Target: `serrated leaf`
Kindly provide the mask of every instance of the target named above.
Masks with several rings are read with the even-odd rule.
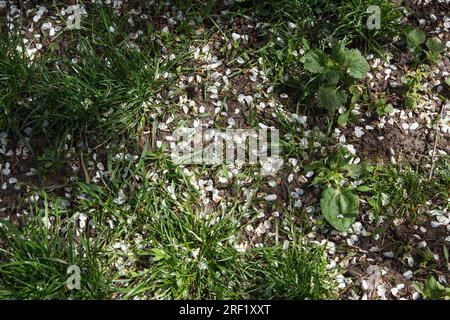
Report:
[[[346,50],[345,47],[344,43],[341,41],[334,43],[332,47],[332,51],[331,55],[334,60],[341,65],[345,63]]]
[[[425,42],[426,38],[426,36],[424,32],[418,29],[411,29],[406,35],[407,46],[410,48],[414,48],[419,46]]]
[[[312,73],[323,73],[325,69],[327,61],[327,58],[323,51],[319,50],[314,50],[305,54],[305,55],[302,59],[302,61],[306,70]]]
[[[320,87],[317,93],[317,98],[320,106],[330,111],[335,111],[345,104],[347,97],[345,93],[332,87]]]
[[[321,193],[320,207],[326,221],[338,231],[343,232],[347,231],[356,219],[359,209],[359,197],[350,190],[348,189],[340,189],[328,188]]]
[[[323,76],[325,81],[326,81],[328,86],[336,86],[339,81],[342,77],[343,76],[341,71],[335,70],[326,70]]]
[[[440,42],[439,38],[435,37],[431,37],[433,38],[428,38],[426,42],[426,45],[431,52],[438,54],[442,52],[444,48],[443,44]]]
[[[360,51],[356,49],[351,49],[346,52],[345,62],[348,68],[348,72],[350,76],[357,79],[365,77],[370,70],[370,67],[367,61],[362,55]]]

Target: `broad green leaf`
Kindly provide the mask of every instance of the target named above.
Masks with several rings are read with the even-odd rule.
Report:
[[[328,86],[335,86],[337,85],[339,81],[343,76],[342,72],[337,70],[326,70],[323,76],[325,81],[326,81]]]
[[[367,192],[371,191],[371,188],[365,185],[360,185],[362,186],[358,186],[357,189],[358,191],[363,192]]]
[[[370,67],[367,61],[362,55],[360,51],[356,49],[351,49],[346,52],[345,62],[348,68],[349,75],[357,79],[365,77],[370,70]]]
[[[431,37],[433,38],[428,38],[426,42],[426,45],[430,51],[437,54],[442,52],[444,48],[443,44],[440,42],[439,38],[435,37]]]
[[[302,61],[306,70],[312,73],[323,73],[325,69],[327,58],[323,51],[317,49],[309,52],[305,54],[305,55],[302,59]]]
[[[320,87],[317,93],[317,98],[320,106],[330,111],[335,111],[345,104],[347,97],[345,93],[332,87]]]
[[[356,219],[359,209],[359,197],[353,193],[350,189],[340,189],[328,188],[321,193],[320,207],[324,217],[330,225],[340,232],[346,232]]]
[[[425,33],[418,29],[413,29],[407,33],[406,36],[407,46],[410,48],[414,48],[419,46],[425,42],[426,38],[426,37]]]
[[[450,77],[448,77],[445,79],[445,83],[449,86],[450,86]]]
[[[355,179],[357,179],[363,175],[364,171],[364,169],[362,165],[356,164],[358,165],[352,164],[349,164],[341,166],[342,169],[340,170],[344,170],[347,171],[347,175],[352,178]]]
[[[333,48],[332,46],[332,51],[331,55],[334,60],[341,65],[343,65],[345,62],[346,51],[344,43],[341,41],[334,43]]]

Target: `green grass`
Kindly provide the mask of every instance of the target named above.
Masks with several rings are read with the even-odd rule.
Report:
[[[70,38],[70,48],[63,55],[57,54],[58,44],[34,59],[32,65],[15,50],[19,41],[12,36],[2,35],[0,42],[1,53],[0,62],[1,100],[5,106],[3,112],[7,120],[7,128],[19,135],[25,127],[32,127],[34,134],[45,133],[50,140],[62,140],[69,134],[75,137],[80,137],[96,133],[100,139],[125,132],[132,133],[137,127],[135,119],[140,119],[145,109],[145,102],[163,88],[166,82],[161,76],[166,72],[175,72],[175,67],[186,52],[184,47],[176,46],[177,58],[171,61],[162,57],[161,48],[153,39],[151,34],[144,35],[133,41],[128,38],[126,17],[119,17],[109,12],[105,8],[95,6],[89,8],[81,30],[63,30],[61,37],[66,36]],[[112,33],[109,29],[112,25],[116,30]],[[43,127],[44,120],[48,125]]]
[[[257,280],[259,284],[258,288],[253,298],[260,299],[324,299],[333,297],[333,291],[330,290],[333,286],[327,273],[324,257],[325,251],[323,247],[319,246],[312,246],[308,248],[304,248],[301,244],[293,242],[288,250],[277,247],[260,250],[255,258],[256,262],[253,263],[254,272],[261,275]]]
[[[135,39],[128,37],[134,30],[128,23],[129,13],[119,14],[107,6],[85,5],[88,15],[83,18],[81,30],[62,30],[55,40],[31,62],[16,50],[22,39],[6,32],[0,33],[0,131],[8,131],[11,142],[28,142],[23,129],[32,128],[31,141],[43,137],[47,145],[42,149],[30,151],[43,181],[58,168],[75,163],[80,166],[78,177],[60,189],[53,186],[29,186],[30,191],[39,193],[41,200],[31,205],[26,190],[19,196],[21,224],[16,226],[6,219],[0,220],[0,299],[323,299],[339,297],[334,278],[341,268],[327,270],[328,258],[326,248],[304,235],[317,231],[322,239],[330,234],[320,213],[294,208],[291,196],[272,204],[263,203],[259,194],[266,191],[269,178],[260,176],[254,166],[247,167],[233,177],[222,201],[205,203],[209,195],[198,190],[192,181],[203,179],[215,179],[229,169],[224,166],[215,168],[198,166],[187,171],[175,165],[164,151],[146,148],[156,143],[155,130],[170,114],[178,126],[182,124],[180,106],[174,99],[186,89],[177,84],[181,76],[200,75],[206,79],[212,72],[200,73],[188,58],[193,47],[203,47],[209,40],[220,41],[217,53],[233,70],[228,79],[243,75],[254,65],[266,73],[267,81],[254,89],[267,101],[278,100],[281,92],[289,93],[288,110],[270,109],[260,112],[253,107],[243,116],[246,127],[258,128],[259,123],[276,126],[280,131],[284,159],[298,159],[295,180],[314,161],[322,161],[314,169],[325,181],[316,191],[335,179],[336,186],[360,180],[371,189],[360,193],[361,199],[367,200],[375,214],[414,221],[430,208],[448,206],[449,170],[448,157],[437,157],[433,175],[429,180],[429,168],[413,168],[407,165],[377,166],[373,172],[360,175],[328,168],[333,161],[330,155],[341,146],[335,140],[336,116],[322,113],[312,101],[315,93],[313,82],[300,61],[303,51],[319,48],[329,55],[329,44],[340,41],[363,52],[384,55],[393,37],[401,33],[402,8],[386,0],[351,0],[336,2],[318,0],[236,1],[233,6],[225,7],[222,2],[192,0],[175,2],[185,18],[167,35],[160,31],[166,12],[164,2],[146,3],[142,10],[151,17],[134,21],[144,33]],[[273,220],[275,234],[260,240],[264,245],[243,251],[235,248],[253,241],[244,230],[258,222],[260,213],[271,214],[279,210],[279,218]],[[233,41],[231,25],[240,19],[258,26],[252,44]],[[374,4],[381,7],[381,30],[366,29],[367,7]],[[81,289],[70,291],[66,284],[70,264],[81,268]],[[95,184],[89,177],[100,160],[108,173]],[[352,103],[365,102],[363,85],[355,79],[355,87],[362,90]],[[228,118],[218,114],[214,127],[226,128]],[[118,152],[137,155],[137,159],[113,160]],[[293,122],[292,113],[309,117],[306,124]],[[141,145],[137,141],[144,131],[150,132],[148,141]],[[88,216],[87,228],[80,229],[80,214]],[[236,93],[231,91],[223,100],[230,103]],[[245,63],[238,67],[234,66],[238,57],[244,57]],[[53,222],[50,227],[43,224],[48,218]],[[61,206],[63,195],[69,206]],[[302,188],[316,188],[305,182]],[[204,91],[207,79],[198,88]],[[267,93],[267,87],[275,87],[272,93]],[[70,158],[64,154],[73,147]],[[59,8],[59,3],[48,7]]]
[[[0,252],[0,299],[87,299],[98,299],[105,298],[108,293],[107,279],[104,278],[102,267],[97,259],[97,245],[94,239],[74,234],[74,221],[68,217],[64,217],[64,213],[57,209],[51,210],[47,207],[44,209],[34,208],[31,218],[25,220],[25,226],[19,229],[3,219],[0,224],[0,237],[2,245]],[[71,290],[66,286],[66,282],[70,275],[67,271],[70,265],[77,265],[80,269],[82,277],[81,286],[79,290]],[[50,228],[43,224],[51,217],[55,219]]]
[[[387,215],[394,218],[406,218],[414,221],[425,213],[430,205],[445,208],[448,206],[449,174],[448,157],[442,156],[439,160],[435,170],[435,174],[430,181],[428,172],[406,166],[401,166],[375,167],[373,174],[368,180],[371,187],[373,196],[369,199],[369,203],[377,214]]]
[[[20,230],[2,221],[1,238],[7,244],[0,254],[1,260],[0,271],[4,275],[0,281],[0,291],[3,298],[26,298],[51,299],[72,298],[83,299],[119,297],[125,299],[139,298],[162,299],[316,299],[330,297],[334,291],[332,279],[325,269],[326,262],[323,247],[313,244],[304,245],[295,240],[297,235],[288,232],[287,237],[293,239],[290,249],[282,249],[277,245],[241,253],[235,249],[249,208],[244,202],[218,208],[203,218],[198,194],[181,171],[161,156],[143,153],[143,161],[148,155],[158,161],[161,172],[168,171],[153,183],[143,179],[151,168],[140,167],[138,162],[130,166],[134,175],[128,179],[121,179],[121,184],[107,183],[103,188],[81,183],[74,185],[85,198],[77,201],[74,208],[63,211],[46,209],[41,216],[37,208],[33,213],[33,219],[27,222],[27,227]],[[92,238],[84,231],[80,237],[75,237],[77,211],[87,212],[98,236]],[[65,285],[67,267],[72,264],[80,265],[82,290],[66,290]],[[118,204],[113,201],[117,194],[117,188],[121,188],[126,195],[125,203]],[[173,199],[164,185],[169,178],[175,188],[177,198]],[[56,220],[48,231],[41,222],[42,217],[51,217]],[[143,185],[134,185],[133,178],[137,175],[141,176]],[[109,220],[114,221],[114,227],[110,229]],[[120,175],[120,169],[116,167],[113,171]]]

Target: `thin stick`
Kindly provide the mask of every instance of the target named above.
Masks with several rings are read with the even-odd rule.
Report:
[[[81,166],[83,170],[83,172],[85,176],[86,185],[87,184],[91,183],[90,182],[89,174],[88,174],[84,161],[83,152],[80,153]]]

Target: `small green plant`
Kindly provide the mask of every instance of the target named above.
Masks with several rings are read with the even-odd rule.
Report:
[[[394,111],[392,104],[386,102],[386,100],[384,97],[380,97],[373,102],[371,103],[371,107],[374,109],[378,116],[381,116],[379,117],[386,115]]]
[[[444,47],[440,40],[436,37],[431,37],[433,38],[428,38],[426,42],[426,46],[428,50],[426,52],[427,59],[433,62],[435,62],[439,59],[440,55],[444,48]]]
[[[426,280],[423,285],[417,283],[413,283],[413,285],[418,292],[422,295],[424,299],[431,300],[450,300],[450,287],[445,287],[437,281],[434,277],[430,276]]]
[[[320,202],[321,210],[327,222],[337,230],[344,233],[354,222],[359,212],[359,197],[356,192],[359,191],[370,191],[368,187],[363,185],[355,186],[349,183],[351,179],[360,179],[366,172],[371,170],[369,165],[363,164],[355,164],[351,163],[351,159],[343,148],[340,148],[335,155],[330,156],[323,161],[314,161],[306,168],[317,172],[312,184],[321,186],[322,190]]]
[[[443,44],[441,42],[438,37],[433,37],[427,38],[424,32],[419,29],[411,29],[405,33],[406,38],[406,42],[408,49],[415,53],[416,58],[420,61],[424,59],[432,62],[436,62],[439,58],[444,48]]]
[[[47,171],[56,168],[62,164],[62,160],[60,159],[58,151],[52,148],[46,148],[42,151],[44,152],[39,156],[37,158],[39,165],[39,169],[42,171]]]
[[[352,92],[351,88],[355,83],[357,79],[364,78],[371,68],[358,49],[346,49],[344,42],[337,42],[332,46],[331,55],[327,55],[323,50],[317,49],[309,51],[301,60],[305,68],[309,73],[318,75],[313,79],[318,88],[316,92],[316,97],[320,106],[332,113],[336,112],[340,108],[346,106],[349,96]]]
[[[402,81],[404,92],[404,100],[405,106],[409,109],[415,109],[419,105],[422,100],[421,95],[419,92],[423,90],[422,80],[427,77],[427,73],[419,69],[414,72],[409,72],[402,77]]]

